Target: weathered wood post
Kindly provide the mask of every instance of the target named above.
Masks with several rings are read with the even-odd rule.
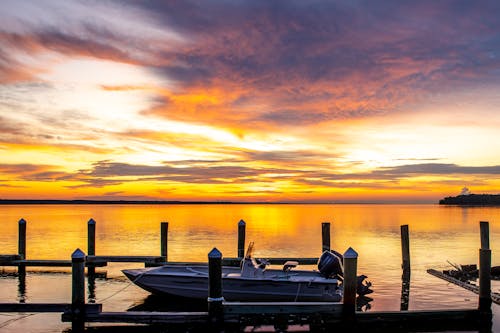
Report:
[[[85,253],[79,249],[76,249],[73,253],[71,257],[72,261],[72,303],[71,307],[72,315],[72,331],[79,332],[83,332],[84,329],[85,319]]]
[[[245,240],[246,228],[246,224],[244,220],[240,220],[238,223],[238,244],[237,255],[240,260],[244,257],[245,253],[244,254],[245,248]]]
[[[358,254],[355,250],[350,247],[343,255],[344,257],[344,264],[343,299],[343,314],[345,319],[350,320],[354,320],[355,318],[356,303],[357,285],[357,262]]]
[[[161,256],[164,257],[165,262],[169,261],[168,260],[168,227],[169,223],[167,222],[161,222]]]
[[[322,252],[326,251],[330,251],[330,245],[331,247],[330,240],[330,222],[323,222],[322,225]]]
[[[88,242],[87,254],[90,256],[95,256],[95,246],[96,228],[96,224],[95,220],[91,218],[88,222]],[[94,278],[95,271],[95,267],[93,266],[89,266],[88,269],[89,278]]]
[[[490,249],[489,230],[489,222],[487,221],[481,221],[480,224],[480,232],[481,248],[484,249]]]
[[[18,253],[20,257],[22,260],[26,259],[26,222],[27,221],[22,218],[18,221]]]
[[[409,304],[410,283],[411,269],[410,256],[409,233],[409,225],[401,225],[400,228],[401,238],[402,260],[402,271],[403,269],[402,278],[402,284],[401,297],[400,310],[404,311],[408,310]]]
[[[409,235],[409,230],[408,225],[401,225],[400,230],[401,228],[401,237],[402,259],[403,279],[409,279],[410,277],[411,270],[410,261],[410,256]]]
[[[96,224],[95,220],[91,218],[88,222],[88,250],[87,254],[90,256],[95,256],[95,246],[96,228]]]
[[[208,307],[210,330],[212,332],[223,332],[223,306],[222,285],[222,253],[217,248],[213,248],[208,254],[209,281],[208,290]]]
[[[479,310],[482,318],[487,319],[485,318],[489,317],[491,322],[491,316],[492,312],[491,307],[492,302],[491,295],[491,252],[489,238],[489,223],[485,221],[481,221],[480,224],[481,246],[479,253]]]
[[[27,222],[22,217],[18,222],[18,254],[21,260],[22,260],[26,259],[26,232]],[[18,274],[21,285],[25,285],[26,270],[26,266],[24,264],[20,264],[18,267]]]

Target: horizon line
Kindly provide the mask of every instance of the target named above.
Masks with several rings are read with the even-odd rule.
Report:
[[[394,201],[313,201],[236,201],[214,200],[209,201],[201,200],[188,201],[178,200],[138,200],[116,199],[33,199],[0,199],[0,205],[5,204],[77,204],[312,204],[389,204],[438,204],[437,202],[431,201],[420,202],[412,201],[406,201],[402,202]]]

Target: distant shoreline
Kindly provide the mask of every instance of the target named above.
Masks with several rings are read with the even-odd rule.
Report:
[[[83,199],[71,200],[43,199],[0,199],[0,205],[82,205],[198,205],[202,204],[215,205],[221,204],[228,205],[236,205],[240,204],[245,205],[259,204],[268,205],[291,205],[295,204],[308,205],[317,205],[321,204],[336,205],[358,205],[362,204],[366,205],[391,204],[397,205],[406,204],[432,204],[432,202],[283,202],[276,202],[254,201],[250,202],[244,201],[186,201],[174,200],[170,201],[164,200],[81,200]]]
[[[500,195],[482,194],[469,194],[467,195],[460,195],[453,197],[447,197],[439,201],[439,205],[448,205],[471,206],[500,206]]]
[[[90,205],[94,204],[99,205],[109,205],[122,204],[139,205],[143,204],[158,205],[170,205],[193,204],[193,205],[200,204],[215,204],[213,205],[222,204],[334,204],[330,202],[320,202],[316,203],[306,202],[249,202],[227,201],[176,201],[148,200],[74,200],[36,199],[0,199],[0,205],[17,205],[38,204],[42,205],[49,204],[62,204],[85,205]]]

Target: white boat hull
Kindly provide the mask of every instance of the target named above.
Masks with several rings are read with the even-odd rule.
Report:
[[[275,269],[269,269],[262,271],[260,276],[252,277],[242,277],[240,268],[232,267],[223,267],[222,278],[224,300],[232,301],[314,301],[335,302],[340,301],[342,297],[341,290],[336,279],[328,279],[321,276],[318,272],[299,270],[294,270],[287,272]],[[140,287],[154,294],[177,296],[198,299],[206,299],[208,295],[208,270],[207,265],[193,265],[189,266],[171,265],[166,265],[161,267],[153,268],[123,270],[124,274],[134,283]]]

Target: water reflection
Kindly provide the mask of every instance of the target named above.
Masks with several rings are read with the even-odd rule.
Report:
[[[26,268],[24,265],[20,265],[18,269],[18,302],[21,303],[25,303],[26,301]]]
[[[143,300],[132,305],[127,311],[166,311],[164,312],[173,311],[207,311],[207,304],[206,300],[196,299],[191,299],[182,297],[168,296],[160,296],[151,294]]]
[[[500,223],[500,207],[443,207],[435,205],[183,205],[91,206],[52,205],[0,206],[0,215],[5,222],[0,225],[0,242],[4,253],[17,253],[18,220],[23,217],[27,222],[27,259],[69,259],[75,248],[87,249],[87,221],[93,217],[96,221],[96,255],[160,255],[160,221],[169,221],[168,260],[206,262],[208,252],[215,246],[227,257],[235,257],[237,253],[237,222],[243,218],[247,224],[246,241],[256,241],[256,257],[318,257],[321,253],[321,222],[331,221],[331,246],[342,252],[351,246],[359,253],[358,272],[367,274],[376,287],[371,296],[374,300],[367,305],[375,311],[393,311],[407,308],[411,310],[452,309],[475,306],[475,302],[464,303],[464,300],[475,299],[468,291],[452,286],[426,273],[427,268],[444,269],[447,259],[453,262],[476,263],[479,244],[479,221],[489,220],[492,253],[500,253]],[[49,278],[28,274],[28,289],[25,278],[20,277],[16,292],[16,280],[0,280],[1,297],[3,301],[69,301],[71,283],[60,277]],[[401,279],[401,246],[399,229],[402,224],[409,224],[411,240],[412,272],[410,301],[410,284]],[[118,311],[145,297],[140,290],[130,287],[125,294],[129,297],[113,296],[106,302]],[[99,296],[111,288],[89,278],[89,301],[99,301]],[[133,268],[135,264],[118,264],[108,268],[109,276],[122,277],[120,269]],[[499,265],[498,256],[493,256],[492,266]],[[38,282],[31,284],[32,277]]]
[[[403,278],[402,281],[401,300],[400,310],[402,311],[406,311],[409,309],[410,295],[410,281],[409,276],[407,279]]]
[[[95,303],[96,301],[96,279],[95,268],[93,267],[89,267],[88,270],[87,278],[88,282],[88,303]]]

